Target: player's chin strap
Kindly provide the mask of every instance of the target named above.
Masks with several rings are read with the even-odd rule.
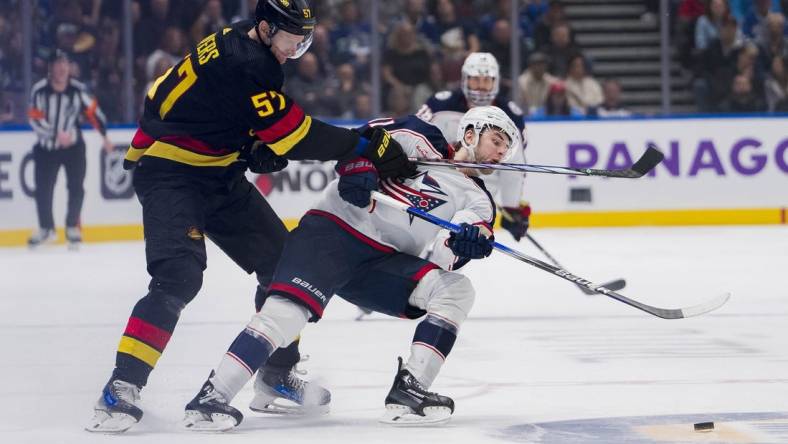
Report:
[[[604,295],[655,316],[665,319],[677,319],[704,314],[719,308],[728,301],[730,294],[725,293],[698,305],[683,308],[669,309],[654,307],[626,297],[612,290],[572,274],[564,269],[549,264],[510,248],[497,242],[493,242],[493,248],[516,259],[560,277],[577,285],[581,285],[596,293]],[[376,191],[372,191],[372,198],[377,202],[403,211],[411,215],[450,231],[455,232],[462,231],[459,226],[408,204]]]

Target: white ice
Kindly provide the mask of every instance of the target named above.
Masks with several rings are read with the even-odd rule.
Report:
[[[117,343],[134,303],[147,292],[143,243],[90,244],[73,253],[58,245],[37,250],[0,248],[0,442],[14,443],[160,442],[170,444],[197,442],[248,443],[449,442],[638,443],[667,442],[788,442],[788,229],[784,226],[639,228],[533,230],[533,236],[570,270],[596,282],[625,277],[629,285],[620,293],[649,304],[668,307],[690,306],[729,290],[733,295],[729,303],[713,314],[682,320],[661,320],[602,296],[588,297],[564,280],[500,254],[473,264],[467,272],[477,289],[477,303],[433,389],[454,398],[458,409],[449,424],[440,428],[394,429],[376,423],[395,371],[397,355],[406,356],[416,322],[374,315],[367,321],[355,322],[356,308],[335,297],[322,321],[305,329],[301,351],[310,355],[308,376],[329,387],[333,394],[332,413],[322,417],[294,419],[255,415],[246,407],[253,394],[249,385],[233,402],[246,416],[239,429],[220,435],[197,435],[177,429],[184,407],[252,313],[254,281],[211,245],[203,290],[184,312],[174,335],[143,393],[144,419],[124,436],[93,435],[82,430],[112,369]],[[700,420],[717,421],[717,431],[705,434],[691,431],[691,424]],[[538,258],[540,253],[525,241],[515,246]],[[515,247],[511,238],[500,232],[499,240]],[[630,421],[619,417],[648,417]]]

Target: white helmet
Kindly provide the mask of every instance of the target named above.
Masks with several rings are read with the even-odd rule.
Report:
[[[493,106],[480,106],[472,108],[463,115],[459,123],[457,133],[457,138],[460,142],[462,147],[466,148],[471,156],[471,161],[475,160],[475,149],[477,146],[482,132],[486,129],[490,128],[494,130],[502,132],[508,137],[509,143],[507,153],[502,157],[501,162],[506,162],[513,154],[515,150],[522,149],[522,141],[521,134],[517,127],[508,115],[500,108]],[[472,129],[475,135],[471,144],[467,143],[464,136],[467,129]]]
[[[463,64],[461,72],[461,88],[467,100],[474,106],[486,106],[491,104],[499,92],[500,80],[500,75],[498,62],[491,53],[480,52],[476,52],[468,55]],[[469,89],[468,82],[469,77],[493,77],[493,88],[489,91],[476,91]]]

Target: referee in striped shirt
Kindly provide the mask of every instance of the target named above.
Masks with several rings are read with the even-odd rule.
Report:
[[[81,243],[80,214],[84,196],[83,184],[86,171],[86,149],[80,126],[82,116],[103,135],[103,147],[108,152],[114,148],[106,133],[106,120],[94,97],[88,93],[84,84],[70,78],[70,63],[68,54],[56,49],[49,61],[49,76],[34,85],[31,94],[29,121],[38,138],[33,148],[35,195],[39,225],[39,230],[32,235],[28,241],[30,247],[55,241],[55,228],[52,209],[54,188],[60,167],[65,169],[68,194],[66,221],[66,238],[70,245]]]

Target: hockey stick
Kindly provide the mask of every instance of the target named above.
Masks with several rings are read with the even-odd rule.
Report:
[[[539,249],[542,254],[552,263],[559,268],[563,269],[565,268],[556,261],[528,232],[524,236]],[[622,290],[626,285],[625,279],[618,279],[601,284],[601,286],[614,291]],[[596,295],[596,292],[582,285],[576,283],[577,287],[587,295]]]
[[[526,232],[525,235],[532,244],[554,265],[563,269],[565,268],[537,242],[530,234]],[[616,279],[618,280],[610,281],[600,285],[611,290],[616,291],[623,289],[626,285],[626,281],[623,279]],[[507,210],[498,206],[500,214],[503,218],[511,222],[514,220]],[[585,295],[595,295],[598,294],[582,285],[575,284]]]
[[[618,178],[639,178],[646,174],[662,161],[664,154],[657,150],[653,144],[649,144],[647,149],[641,157],[629,168],[617,170],[604,169],[576,168],[557,166],[505,163],[482,163],[458,161],[448,159],[438,160],[410,159],[418,165],[444,167],[457,169],[462,168],[495,170],[539,173],[586,176],[596,176]]]
[[[651,306],[626,297],[610,289],[572,274],[562,268],[551,265],[510,248],[497,242],[493,242],[493,248],[505,254],[574,283],[585,287],[596,293],[602,294],[655,316],[666,319],[677,319],[701,315],[717,309],[726,303],[730,297],[730,293],[725,293],[701,304],[689,307],[674,309],[668,309]],[[458,232],[462,229],[457,225],[411,206],[379,192],[372,192],[373,198],[378,202],[401,210],[411,215],[453,232]]]

